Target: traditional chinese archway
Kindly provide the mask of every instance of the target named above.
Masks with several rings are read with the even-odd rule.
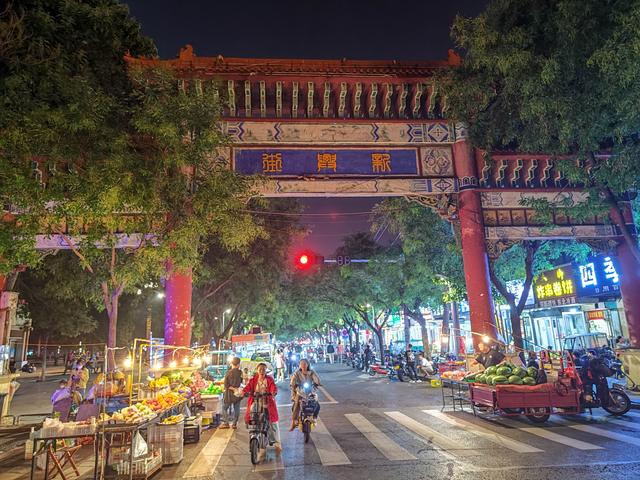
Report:
[[[215,88],[225,101],[222,126],[233,145],[217,152],[235,171],[245,174],[263,174],[273,179],[260,192],[267,197],[303,197],[404,196],[436,209],[460,228],[472,330],[495,337],[496,329],[487,261],[516,242],[529,239],[580,239],[604,250],[616,249],[622,266],[621,289],[632,343],[640,347],[640,272],[631,252],[608,217],[597,216],[578,222],[559,212],[553,219],[555,227],[545,229],[532,210],[521,206],[524,198],[544,198],[579,203],[584,197],[579,188],[570,185],[548,156],[494,152],[491,163],[469,144],[464,125],[454,125],[446,119],[446,101],[433,81],[433,72],[461,61],[452,51],[447,60],[430,62],[292,60],[197,57],[188,45],[175,60],[126,59],[133,65],[163,65],[176,71],[181,88]],[[169,276],[167,292],[165,326],[168,343],[188,345],[190,338],[191,275]],[[634,228],[629,207],[625,209],[625,222]]]

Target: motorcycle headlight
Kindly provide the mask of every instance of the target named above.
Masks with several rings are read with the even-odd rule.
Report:
[[[305,382],[303,385],[304,388],[307,389],[311,386],[310,385],[308,382]]]

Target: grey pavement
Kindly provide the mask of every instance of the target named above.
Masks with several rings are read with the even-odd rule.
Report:
[[[287,432],[290,419],[288,391],[284,384],[278,398],[284,452],[279,456],[269,449],[265,462],[255,467],[250,464],[247,432],[242,426],[235,432],[227,430],[208,432],[198,445],[186,447],[184,461],[176,467],[165,467],[156,478],[161,479],[187,478],[192,479],[350,479],[472,479],[476,480],[523,479],[601,479],[640,478],[640,462],[636,448],[640,446],[640,413],[634,412],[621,418],[614,418],[600,410],[592,416],[553,417],[545,426],[534,425],[525,418],[474,417],[471,412],[442,411],[441,390],[426,385],[391,382],[385,378],[367,376],[341,365],[319,365],[317,369],[321,376],[325,390],[320,392],[322,407],[320,428],[312,432],[310,443],[305,445],[299,431]]]
[[[640,443],[640,410],[619,418],[613,417],[600,410],[588,415],[564,417],[554,416],[543,426],[532,424],[526,418],[476,417],[470,412],[441,411],[441,390],[428,385],[391,382],[385,378],[367,376],[341,365],[318,365],[317,369],[325,387],[319,394],[322,406],[319,425],[312,433],[310,443],[304,444],[300,431],[287,432],[290,419],[290,401],[286,383],[282,384],[278,399],[283,450],[279,457],[270,448],[264,462],[255,467],[250,464],[247,431],[242,424],[238,430],[207,430],[198,444],[186,445],[184,461],[175,466],[165,466],[154,479],[236,480],[297,479],[413,479],[534,480],[640,479],[640,459],[637,454]],[[27,478],[12,470],[19,480]]]

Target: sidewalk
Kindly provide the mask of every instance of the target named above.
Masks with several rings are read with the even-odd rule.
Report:
[[[20,373],[20,377],[16,379],[20,385],[13,398],[9,410],[9,415],[22,415],[30,413],[40,413],[49,412],[53,409],[50,400],[51,395],[58,386],[58,382],[62,379],[68,379],[69,373],[63,375],[64,367],[60,366],[57,367],[47,368],[47,375],[44,382],[40,382],[40,372],[32,373]],[[92,385],[96,375],[90,375],[88,385]]]

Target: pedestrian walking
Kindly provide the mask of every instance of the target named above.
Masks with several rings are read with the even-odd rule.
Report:
[[[275,355],[276,377],[276,382],[284,381],[285,377],[285,360],[283,352],[280,348]]]
[[[343,362],[344,348],[344,346],[340,340],[338,340],[337,349],[338,362],[341,363]]]
[[[219,428],[223,429],[230,428],[237,429],[237,425],[240,413],[240,405],[242,398],[241,386],[243,382],[243,373],[240,369],[241,358],[235,356],[231,362],[231,367],[226,373],[224,379],[223,412],[223,422]]]
[[[327,359],[328,363],[332,364],[334,363],[335,353],[335,348],[333,344],[329,343],[326,350],[327,352]]]

